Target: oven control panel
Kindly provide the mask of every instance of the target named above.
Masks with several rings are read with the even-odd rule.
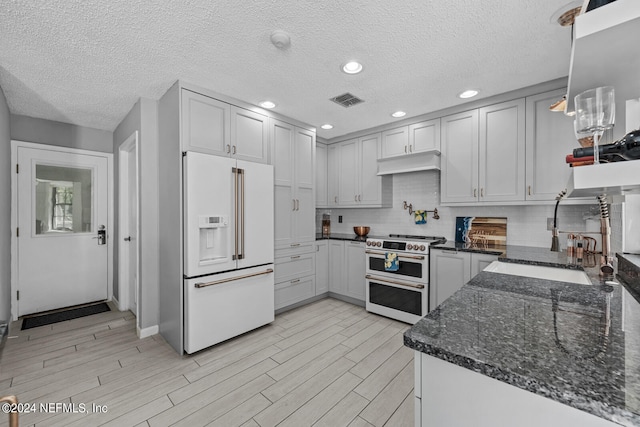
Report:
[[[372,249],[378,249],[393,252],[427,253],[429,250],[429,242],[406,241],[374,239],[366,239],[366,246]]]

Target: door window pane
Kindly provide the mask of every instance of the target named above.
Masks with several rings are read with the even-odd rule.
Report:
[[[92,206],[93,195],[92,182],[92,170],[87,168],[64,167],[38,164],[36,168],[35,217],[35,234],[76,233],[89,232],[93,231]]]

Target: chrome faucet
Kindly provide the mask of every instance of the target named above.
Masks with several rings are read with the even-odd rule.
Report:
[[[558,252],[560,251],[559,246],[559,241],[557,223],[557,217],[558,207],[561,200],[566,194],[568,190],[564,189],[556,197],[556,204],[554,212],[553,228],[552,233],[552,238],[551,251]]]
[[[614,271],[612,263],[613,259],[611,255],[610,240],[611,229],[610,224],[610,217],[608,205],[606,199],[606,194],[602,194],[597,197],[600,206],[601,216],[601,229],[602,243],[601,272],[607,274],[612,274]]]

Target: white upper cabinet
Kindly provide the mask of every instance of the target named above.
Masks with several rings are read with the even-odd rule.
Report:
[[[442,118],[442,147],[441,180],[441,202],[472,202],[478,200],[478,110],[471,110]]]
[[[326,144],[316,143],[316,179],[315,183],[316,197],[316,208],[325,208],[329,206],[328,201],[328,193],[327,170],[328,151]]]
[[[479,200],[491,202],[498,201],[513,201],[524,200],[525,164],[525,103],[523,98],[486,107],[479,109],[479,125],[480,129],[479,142],[479,185]]]
[[[431,120],[413,124],[408,127],[409,142],[409,153],[419,153],[432,151],[439,152],[441,147],[441,136],[440,119]]]
[[[341,148],[339,144],[332,144],[327,147],[327,183],[328,205],[330,207],[339,207],[339,188],[340,190],[339,181],[340,157]]]
[[[359,139],[359,172],[358,176],[359,180],[358,204],[363,205],[382,205],[382,177],[377,176],[378,168],[377,162],[380,143],[380,134],[374,134]]]
[[[245,109],[231,106],[231,156],[238,159],[243,160],[261,163],[268,163],[268,158],[269,141],[268,132],[268,117]]]
[[[394,157],[426,152],[440,152],[440,119],[436,119],[417,123],[411,125],[393,129],[382,132],[381,151],[380,159],[386,159]]]
[[[565,160],[566,155],[579,146],[575,138],[572,118],[561,113],[549,111],[549,106],[560,99],[566,92],[565,88],[525,98],[526,100],[526,200],[554,200],[558,193],[565,188],[570,175],[571,169]]]
[[[338,182],[339,184],[338,193],[339,206],[355,205],[358,201],[357,199],[359,191],[358,167],[357,164],[359,157],[359,143],[358,138],[340,143],[339,174]]]
[[[398,128],[389,130],[382,132],[381,153],[381,158],[388,158],[408,154],[409,152],[409,131],[408,126]]]
[[[295,134],[294,158],[295,164],[295,193],[296,205],[295,232],[294,236],[297,242],[310,242],[315,241],[315,190],[314,186],[315,178],[315,161],[316,137],[315,133],[306,129],[295,127]]]
[[[212,98],[184,89],[181,92],[182,116],[182,138],[184,151],[197,151],[217,155],[226,156],[231,152],[230,119],[230,105]]]
[[[338,166],[338,180],[332,184],[337,186],[337,201],[333,204],[329,200],[329,206],[344,207],[382,207],[391,205],[391,176],[382,177],[377,175],[378,169],[377,161],[380,150],[380,134],[376,133],[365,137],[344,141],[338,144],[340,152],[337,156]],[[331,180],[331,164],[333,160],[330,147],[329,156],[330,182],[329,186],[331,198],[332,185]]]
[[[194,151],[261,163],[267,163],[269,159],[268,117],[215,99],[183,88],[181,93],[182,115],[182,142],[184,151]]]
[[[442,154],[441,199],[442,203],[524,201],[525,155],[525,131],[524,98],[465,112],[442,118]]]
[[[272,157],[275,173],[275,245],[277,249],[293,247],[298,247],[301,243],[315,241],[315,201],[314,186],[315,174],[314,170],[315,133],[274,119],[271,123]]]

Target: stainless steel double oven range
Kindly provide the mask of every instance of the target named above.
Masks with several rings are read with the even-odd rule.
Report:
[[[447,242],[444,237],[402,235],[392,234],[387,238],[367,238],[366,243],[366,310],[407,323],[413,324],[428,313],[429,279],[429,248],[431,244]],[[398,261],[397,270],[391,271],[385,268],[385,258],[388,252],[396,254]]]

